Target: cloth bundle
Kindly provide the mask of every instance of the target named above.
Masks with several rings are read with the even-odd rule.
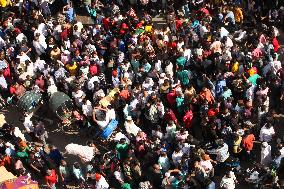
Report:
[[[68,144],[65,148],[65,149],[68,154],[77,155],[75,156],[80,156],[83,160],[87,162],[92,160],[92,159],[94,155],[94,148],[92,147],[80,145],[71,143],[72,144]]]

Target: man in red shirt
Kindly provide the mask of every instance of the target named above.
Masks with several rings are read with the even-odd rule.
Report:
[[[45,180],[48,187],[48,188],[52,189],[56,189],[56,185],[58,178],[58,177],[54,169],[52,170],[47,170],[47,175],[45,176]]]
[[[178,123],[177,119],[174,113],[170,108],[167,108],[165,109],[164,122],[167,123],[170,121],[173,121],[176,125]]]
[[[279,47],[280,47],[277,37],[274,37],[272,41],[272,42],[274,49],[275,52],[278,52]]]
[[[43,77],[43,75],[39,75],[35,82],[35,84],[39,87],[41,92],[44,92],[45,90],[45,81]]]

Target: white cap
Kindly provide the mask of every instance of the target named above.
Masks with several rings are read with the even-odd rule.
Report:
[[[9,142],[7,142],[6,141],[5,146],[9,147],[13,145]]]
[[[161,73],[160,76],[162,78],[163,78],[167,75],[165,73]]]
[[[263,149],[264,148],[268,146],[268,143],[267,142],[263,142],[262,145]]]

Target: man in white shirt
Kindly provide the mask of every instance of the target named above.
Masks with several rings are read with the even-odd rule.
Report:
[[[94,110],[93,114],[94,112],[93,118],[96,123],[97,123],[101,130],[104,130],[108,125],[110,121],[110,117],[108,113],[108,110],[100,107],[96,107],[95,106]],[[102,114],[106,114],[105,115],[103,118]],[[97,116],[99,117],[101,118],[97,118]]]
[[[21,63],[23,63],[28,60],[30,61],[29,55],[28,57],[27,54],[23,51],[21,52],[20,52],[19,56],[18,54],[16,58],[20,60],[18,61]]]
[[[44,69],[45,61],[40,59],[40,57],[38,56],[34,64],[34,72],[40,71],[41,73]]]
[[[128,145],[130,142],[130,141],[123,133],[119,132],[115,134],[113,139],[115,143],[116,142],[117,143],[118,142],[122,139],[126,139],[125,140]]]
[[[16,38],[16,42],[20,44],[21,42],[22,44],[23,40],[27,41],[27,37],[22,33],[19,33]]]
[[[191,50],[191,49],[184,47],[184,52],[183,50],[184,56],[186,59],[186,64],[184,65],[188,66],[190,63],[190,59],[192,55]]]
[[[34,128],[34,126],[31,120],[31,119],[33,115],[34,114],[26,114],[24,121],[24,123],[23,123],[25,128],[28,133],[29,133],[33,132]]]
[[[220,146],[216,149],[210,150],[208,150],[208,153],[212,154],[216,154],[217,156],[216,158],[217,162],[221,163],[225,162],[228,158],[229,156],[228,145],[226,143],[225,144],[223,140],[219,140],[218,142],[218,146]]]
[[[39,56],[45,53],[45,50],[47,47],[46,43],[42,43],[39,38],[39,36],[35,36],[34,40],[33,41],[33,45],[36,51],[36,52]]]
[[[74,92],[72,92],[72,96],[75,100],[76,105],[79,107],[83,106],[82,105],[82,102],[86,95],[85,94],[82,90],[78,89]]]
[[[37,32],[46,37],[48,34],[47,27],[45,23],[41,23],[38,25],[38,29],[34,32]]]
[[[0,69],[0,89],[3,90],[7,90],[8,86],[7,82],[4,76],[3,77],[3,73]]]
[[[222,179],[220,185],[221,188],[228,189],[235,189],[235,185],[237,182],[236,178],[233,172],[231,171],[227,172],[226,174]]]
[[[130,134],[134,134],[132,135],[137,136],[138,132],[142,130],[137,126],[136,126],[131,117],[132,116],[127,116],[126,120],[124,125],[127,133]]]
[[[254,99],[254,93],[256,86],[251,83],[247,84],[250,86],[247,90],[246,93],[246,98],[250,101],[252,102]]]
[[[183,155],[183,153],[181,149],[177,147],[174,151],[172,155],[172,159],[173,163],[177,168],[180,163]]]
[[[85,98],[84,98],[82,102],[83,103],[82,106],[82,111],[84,115],[88,117],[92,117],[93,108],[91,102]]]
[[[0,37],[0,49],[4,49],[2,48],[6,46],[6,42],[4,41],[2,37]]]
[[[259,140],[263,142],[270,142],[272,139],[275,133],[274,128],[273,128],[271,123],[266,123],[261,129],[260,131]]]
[[[276,75],[277,71],[282,68],[281,63],[281,62],[277,60],[276,55],[277,54],[274,54],[272,55],[273,61],[272,60],[269,64],[271,69],[270,69],[273,74]]]
[[[152,88],[154,84],[153,80],[151,79],[153,78],[145,78],[147,79],[143,82],[142,87],[143,89],[148,90],[152,90]]]
[[[106,180],[102,175],[98,174],[97,173],[95,177],[96,181],[96,185],[95,188],[98,189],[108,189],[109,187],[109,185]]]

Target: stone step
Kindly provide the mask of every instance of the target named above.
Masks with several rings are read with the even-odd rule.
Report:
[[[94,24],[93,19],[90,19],[92,18],[88,16],[76,15],[76,20],[80,22],[81,22],[86,25],[90,25]]]

